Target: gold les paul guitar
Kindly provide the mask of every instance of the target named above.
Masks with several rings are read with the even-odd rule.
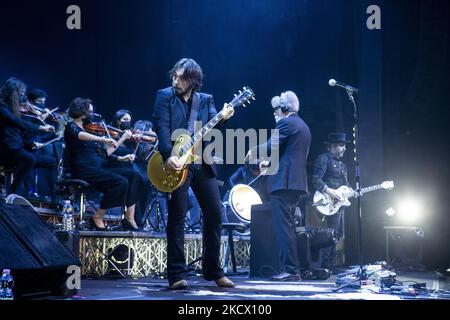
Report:
[[[211,119],[208,123],[195,133],[192,137],[187,134],[180,134],[175,141],[174,146],[172,151],[172,155],[177,155],[182,166],[182,169],[178,171],[166,166],[159,151],[155,152],[149,160],[147,167],[147,174],[152,184],[160,191],[170,193],[182,185],[187,177],[188,169],[188,165],[193,163],[198,159],[198,155],[194,155],[194,148],[202,141],[203,137],[209,133],[223,118],[223,115],[220,111],[216,116]],[[251,99],[255,100],[253,91],[249,87],[245,87],[237,94],[232,101],[228,103],[228,106],[235,108],[241,106],[245,107],[245,103],[250,103]]]

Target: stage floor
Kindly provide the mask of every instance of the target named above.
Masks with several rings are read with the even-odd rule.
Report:
[[[190,287],[186,290],[173,291],[168,289],[168,285],[166,279],[143,278],[137,279],[125,278],[115,279],[108,278],[97,279],[89,279],[83,278],[81,283],[82,287],[77,296],[72,296],[69,300],[248,300],[371,300],[393,300],[412,299],[416,300],[429,299],[450,299],[450,278],[431,272],[405,272],[397,274],[397,280],[407,283],[425,283],[429,293],[416,296],[411,296],[395,294],[377,293],[377,286],[364,286],[360,289],[345,288],[338,292],[332,292],[335,288],[335,275],[324,281],[275,282],[264,279],[249,278],[245,275],[229,276],[236,283],[237,287],[225,289],[217,287],[214,282],[208,282],[197,276],[190,276],[189,281]],[[442,290],[447,290],[445,294]]]

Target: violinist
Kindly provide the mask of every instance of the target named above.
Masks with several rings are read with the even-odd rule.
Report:
[[[99,147],[108,146],[116,148],[118,143],[113,139],[108,137],[95,135],[86,131],[85,128],[93,111],[92,100],[81,98],[76,98],[69,105],[69,116],[74,120],[66,126],[64,134],[65,142],[69,153],[70,165],[72,176],[86,181],[91,184],[94,188],[103,193],[99,208],[92,218],[91,223],[93,229],[106,232],[107,228],[103,220],[103,216],[107,209],[115,207],[126,207],[125,219],[121,221],[124,229],[136,231],[138,230],[134,217],[136,202],[135,194],[137,193],[136,187],[137,175],[133,170],[123,170],[107,167],[108,161],[129,162],[134,160],[134,155],[126,155],[120,156],[103,152],[99,153]],[[131,136],[131,132],[126,132],[127,135]]]
[[[42,132],[54,132],[55,127],[45,124],[37,125],[23,120],[20,113],[21,102],[25,101],[26,84],[20,80],[15,78],[9,78],[0,89],[0,159],[3,163],[14,167],[14,178],[10,192],[26,196],[25,192],[20,188],[25,177],[36,167],[45,167],[53,170],[57,167],[56,159],[35,154],[26,149],[26,144],[24,138],[26,131],[35,134]],[[56,176],[51,176],[55,181],[51,181],[52,186],[56,182]]]
[[[46,102],[48,97],[47,93],[43,90],[35,88],[35,89],[30,90],[27,94],[27,96],[31,104],[32,104],[36,107],[42,110],[46,110]]]
[[[44,90],[38,89],[32,89],[27,93],[28,101],[23,101],[22,110],[26,111],[23,118],[25,120],[39,125],[43,119],[47,124],[50,119],[46,103],[48,96]],[[55,132],[36,135],[26,135],[27,144],[33,153],[42,155],[53,158],[59,163],[62,158],[63,141],[57,141]],[[57,170],[56,168],[46,169],[48,168],[42,168],[37,170],[37,185],[34,187],[35,179],[35,175],[31,171],[24,180],[24,186],[26,190],[33,190],[35,196],[45,196],[50,195],[53,200],[55,199],[55,186],[54,181],[56,180]],[[30,104],[34,107],[39,116],[33,113],[29,115]],[[45,142],[51,142],[55,142],[48,144]]]
[[[113,153],[114,155],[123,156],[129,154],[135,155],[135,161],[126,162],[108,161],[107,167],[112,168],[117,168],[116,171],[120,168],[126,168],[129,170],[134,170],[138,177],[137,182],[136,182],[138,186],[136,194],[136,201],[137,199],[135,214],[135,220],[139,228],[142,228],[150,200],[151,190],[151,185],[149,181],[146,169],[146,162],[144,170],[141,170],[141,160],[137,160],[137,152],[141,150],[143,146],[148,144],[141,141],[137,141],[136,139],[128,139],[124,141],[121,137],[119,142],[123,141]],[[114,114],[111,125],[125,131],[132,129],[132,114],[129,110],[121,109]],[[145,132],[140,130],[132,130],[136,132]]]
[[[112,127],[115,127],[123,131],[130,131],[132,128],[131,122],[132,120],[132,115],[130,111],[125,109],[119,109],[115,114],[111,123]],[[122,135],[118,142],[118,147],[115,149],[114,154],[119,155],[134,154],[135,144],[131,139],[123,139],[126,138],[132,138],[128,135]],[[129,165],[131,168],[131,163],[121,165]]]
[[[39,119],[43,120],[47,123],[57,126],[56,132],[62,129],[58,127],[62,124],[58,120],[62,115],[51,112],[46,106],[46,102],[48,98],[47,94],[44,90],[38,89],[31,89],[27,94],[28,100],[31,105],[39,115]],[[51,144],[39,150],[44,150],[43,154],[48,154],[54,156],[58,159],[61,159],[62,155],[62,142],[58,143]],[[54,141],[57,135],[58,134],[53,133],[45,135],[41,135],[37,141],[37,142],[44,143],[50,140]]]
[[[63,116],[63,112],[56,113],[57,107],[52,110],[48,109],[46,104],[48,97],[47,93],[44,90],[35,88],[31,90],[27,93],[27,96],[31,105],[30,108],[34,109],[28,111],[44,121],[56,125],[60,125],[60,121]]]
[[[124,148],[129,153],[134,153],[138,157],[138,156],[142,158],[141,161],[144,161],[146,166],[149,159],[145,159],[146,157],[145,153],[154,148],[157,138],[155,132],[152,131],[152,127],[153,125],[150,121],[138,120],[132,129],[132,121],[133,117],[130,111],[125,109],[121,109],[116,112],[113,118],[112,125],[124,131],[127,130],[132,130],[132,134],[131,138],[126,140],[123,142]],[[119,150],[121,146],[119,146],[115,153],[118,154]],[[148,179],[147,173],[144,174]]]
[[[151,155],[152,151],[156,148],[157,144],[157,137],[154,141],[144,141],[138,142],[138,146],[136,154],[137,157],[136,162],[141,164],[145,166],[145,171],[144,175],[148,180],[147,167],[148,161]],[[153,126],[153,122],[146,120],[138,120],[134,125],[134,132],[143,132],[148,134],[152,134],[156,135],[156,133],[152,130]]]

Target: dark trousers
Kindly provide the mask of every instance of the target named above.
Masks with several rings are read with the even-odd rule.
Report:
[[[147,171],[147,163],[142,162],[138,160],[132,164],[132,168],[139,176],[138,190],[136,207],[135,214],[135,220],[139,228],[143,227],[147,218],[148,218],[150,201],[153,195],[158,196],[153,191],[152,185],[148,178]]]
[[[116,167],[114,168],[108,168],[108,170],[114,173],[126,178],[128,182],[128,189],[126,195],[126,199],[125,204],[127,207],[131,206],[137,202],[138,195],[140,191],[139,188],[142,187],[139,174],[130,167]]]
[[[295,274],[300,272],[298,254],[297,239],[295,229],[294,212],[300,196],[300,191],[286,190],[282,190],[271,193],[271,200],[273,223],[275,236],[280,256],[280,272],[285,272]]]
[[[337,241],[341,238],[343,234],[342,218],[343,216],[344,210],[342,207],[338,212],[330,216],[326,216],[326,223],[328,228],[332,228],[336,233]],[[322,267],[327,268],[334,268],[336,263],[336,245],[332,245],[332,246],[322,249]]]
[[[21,148],[22,149],[10,150],[2,155],[3,160],[15,164],[14,179],[10,189],[12,193],[20,194],[22,196],[27,196],[27,191],[20,190],[22,184],[27,176],[31,173],[34,168],[45,168],[49,170],[49,187],[52,198],[55,198],[55,192],[57,176],[57,160],[53,157],[37,153],[33,153]]]
[[[33,155],[38,159],[34,169],[29,172],[23,181],[24,193],[26,194],[30,194],[31,190],[36,194],[42,196],[51,196],[52,201],[56,201],[56,194],[55,185],[57,177],[57,166],[52,162],[58,163],[60,159],[54,149],[54,145],[47,145],[47,146],[37,151],[33,151]],[[37,185],[35,185],[35,180],[37,177]]]
[[[89,167],[81,165],[80,166],[72,169],[73,177],[87,181],[95,189],[104,194],[100,202],[100,209],[107,209],[117,207],[121,207],[127,205],[128,185],[128,179],[122,175],[100,167]]]
[[[167,229],[168,255],[167,260],[168,280],[170,285],[178,281],[187,277],[189,271],[186,262],[184,252],[184,231],[186,215],[188,207],[188,191],[190,185],[202,209],[204,222],[203,229],[203,246],[202,265],[203,275],[206,280],[216,280],[224,276],[220,261],[221,221],[221,206],[220,195],[217,181],[215,177],[205,165],[189,166],[187,177],[185,183],[173,192],[168,203],[168,218]]]

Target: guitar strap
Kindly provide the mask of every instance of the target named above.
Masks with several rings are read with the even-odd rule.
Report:
[[[193,136],[195,130],[194,126],[194,122],[198,120],[200,105],[199,106],[200,100],[198,92],[194,92],[193,94],[191,107],[188,124],[188,130],[191,136],[192,134]]]

